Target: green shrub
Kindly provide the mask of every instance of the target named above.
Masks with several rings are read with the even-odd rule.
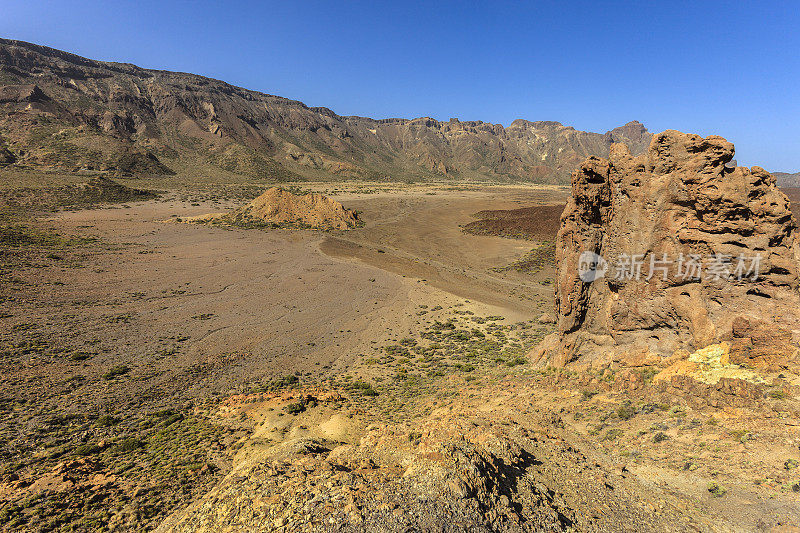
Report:
[[[140,440],[136,438],[128,438],[118,443],[114,446],[113,451],[119,453],[126,453],[134,451],[140,448],[144,447],[144,443]]]
[[[92,455],[101,451],[102,449],[101,447],[95,444],[85,444],[81,445],[74,449],[74,454],[81,456],[85,456]]]
[[[632,418],[636,415],[636,409],[630,401],[625,401],[617,410],[617,416],[622,420],[628,420]]]
[[[110,380],[123,375],[127,374],[129,372],[129,368],[124,364],[122,365],[114,366],[105,374],[102,377],[107,380]]]
[[[164,426],[168,426],[183,419],[183,414],[179,413],[176,413],[169,416],[164,419],[163,424]]]
[[[98,427],[109,427],[114,426],[120,422],[121,420],[111,415],[103,415],[96,420],[95,425]]]
[[[348,387],[352,390],[358,391],[365,396],[373,397],[378,395],[378,392],[373,388],[371,384],[358,380],[356,380]]]
[[[741,429],[739,430],[729,430],[730,434],[733,439],[741,442],[745,442],[747,439],[748,434],[746,430]]]
[[[714,482],[710,483],[707,489],[710,493],[716,497],[720,497],[724,496],[727,492],[726,488]]]
[[[645,368],[647,369],[642,369],[638,371],[641,378],[644,382],[648,384],[652,383],[654,377],[658,374],[660,370],[656,368]]]
[[[294,402],[287,405],[285,409],[287,413],[294,415],[300,414],[306,410],[306,405],[302,402]]]
[[[662,432],[659,432],[654,435],[653,440],[654,443],[658,443],[670,439],[667,435]]]

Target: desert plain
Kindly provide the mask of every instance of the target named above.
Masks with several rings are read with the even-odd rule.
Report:
[[[529,354],[553,330],[554,243],[561,210],[570,193],[567,186],[300,182],[283,186],[298,192],[320,192],[358,213],[361,225],[349,230],[223,227],[181,222],[193,216],[235,209],[264,190],[258,184],[161,189],[156,197],[23,210],[16,192],[4,224],[2,267],[2,420],[0,424],[6,455],[0,492],[4,530],[96,529],[185,531],[259,528],[281,530],[341,529],[532,530],[548,529],[609,530],[790,531],[800,523],[798,375],[779,372],[761,374],[758,398],[720,394],[714,402],[698,401],[653,382],[661,368],[613,363],[579,371],[538,364]],[[134,180],[117,180],[128,187],[154,188]],[[502,212],[521,209],[525,223]]]

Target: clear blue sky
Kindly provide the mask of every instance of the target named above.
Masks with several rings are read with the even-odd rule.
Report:
[[[670,129],[723,136],[736,144],[739,164],[763,166],[769,170],[800,171],[800,4],[796,2],[659,2],[534,2],[530,3],[474,2],[258,2],[96,1],[68,2],[0,0],[0,36],[35,42],[97,59],[130,62],[144,67],[192,72],[217,78],[245,87],[300,100],[311,106],[325,106],[344,116],[354,114],[377,118],[430,116],[441,119],[482,120],[507,125],[515,119],[556,120],[583,130],[602,132],[637,118],[652,131]]]

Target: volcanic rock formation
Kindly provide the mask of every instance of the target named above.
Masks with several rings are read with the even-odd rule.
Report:
[[[624,352],[666,356],[678,349],[695,350],[726,339],[741,345],[742,331],[758,330],[761,339],[765,325],[790,349],[791,329],[798,329],[798,261],[800,257],[797,228],[787,197],[776,188],[774,177],[760,167],[744,168],[731,165],[735,146],[718,136],[702,137],[670,130],[654,136],[646,154],[634,158],[623,144],[612,145],[609,160],[590,156],[572,175],[572,195],[562,215],[557,241],[557,263],[559,267],[556,288],[557,332],[543,344],[542,352],[550,351],[552,364],[562,365],[579,357],[586,362]]]
[[[247,222],[301,225],[324,229],[348,229],[356,226],[359,221],[357,215],[354,211],[344,208],[342,204],[323,195],[315,193],[310,193],[303,195],[295,195],[290,192],[278,187],[273,187],[268,190],[243,207],[226,216],[227,220],[236,223],[249,223]]]

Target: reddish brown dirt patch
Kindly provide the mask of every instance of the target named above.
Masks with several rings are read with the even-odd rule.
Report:
[[[479,235],[488,235],[537,241],[547,241],[555,239],[560,223],[560,217],[564,208],[564,204],[521,208],[509,210],[485,210],[474,214],[473,216],[480,219],[464,226],[463,230],[468,233]]]

